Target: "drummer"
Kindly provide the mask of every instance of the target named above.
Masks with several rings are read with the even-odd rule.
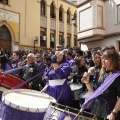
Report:
[[[0,56],[0,71],[5,71],[13,69],[12,68],[10,64],[9,65],[7,57],[3,55],[4,56]]]
[[[27,56],[27,64],[28,66],[26,68],[19,71],[19,76],[22,76],[24,80],[26,80],[35,76],[41,72],[41,68],[40,67],[35,61],[35,55],[33,53],[29,53]],[[44,87],[42,80],[42,76],[41,73],[38,77],[34,78],[35,79],[30,82],[29,83],[29,89],[35,90],[39,91],[40,89],[40,87]],[[18,67],[21,67],[23,64],[23,62],[19,62],[18,65]]]
[[[20,58],[20,52],[18,51],[14,51],[12,56],[13,60],[12,58],[13,61],[11,62],[12,66],[13,69],[18,68],[18,63],[23,60]],[[14,71],[13,73],[14,75],[18,75],[18,71]]]
[[[50,71],[48,75],[49,82],[42,90],[41,92],[45,92],[53,97],[57,100],[57,102],[63,105],[72,106],[72,96],[70,86],[69,87],[68,82],[67,80],[69,79],[67,79],[70,74],[71,70],[70,66],[69,65],[66,61],[65,55],[63,51],[59,52],[61,51],[56,51],[58,52],[54,53],[58,55],[52,57],[52,60],[53,70]],[[51,82],[53,81],[51,80],[56,80],[57,85],[54,84],[53,86],[49,84]],[[62,85],[60,84],[59,86],[58,82],[59,82],[64,79],[65,79],[65,81]]]

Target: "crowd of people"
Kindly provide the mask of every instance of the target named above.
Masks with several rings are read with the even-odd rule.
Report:
[[[103,86],[103,84],[117,72],[118,76],[116,77],[115,75],[114,79],[104,90],[100,95],[95,97],[93,103],[89,108],[91,113],[95,114],[102,117],[107,118],[110,120],[118,120],[120,119],[119,115],[120,103],[120,67],[119,59],[120,60],[119,52],[115,49],[115,47],[111,45],[110,47],[107,46],[97,50],[95,49],[83,51],[78,48],[68,48],[63,50],[62,46],[57,46],[55,50],[51,49],[46,49],[38,51],[39,50],[33,51],[14,51],[13,53],[9,51],[4,51],[4,49],[0,49],[0,70],[1,72],[8,71],[12,69],[21,68],[23,67],[23,69],[15,70],[15,71],[10,74],[12,74],[23,79],[23,80],[27,80],[39,74],[39,76],[38,76],[28,83],[28,89],[36,90],[42,92],[44,92],[55,98],[57,102],[63,105],[72,107],[76,107],[73,102],[73,95],[70,87],[69,82],[82,85],[82,87],[80,90],[80,94],[85,91],[87,90],[94,94],[95,91],[99,88]],[[95,69],[90,69],[91,67]],[[77,108],[81,107],[79,106],[77,107]],[[27,66],[25,67],[22,66]]]

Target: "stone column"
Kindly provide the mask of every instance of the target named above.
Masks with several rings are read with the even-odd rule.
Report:
[[[47,13],[46,11],[47,21],[47,30],[46,28],[47,32],[47,48],[51,47],[50,46],[50,6],[47,5],[46,8],[47,6]]]

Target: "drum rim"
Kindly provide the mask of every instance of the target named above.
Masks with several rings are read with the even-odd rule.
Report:
[[[31,92],[32,91],[34,93],[39,93],[40,95],[40,91],[31,90],[27,89],[13,89],[15,90],[11,90],[5,91],[2,95],[2,102],[4,107],[4,103],[7,107],[8,106],[17,110],[29,112],[35,112],[40,113],[41,112],[45,112],[45,111],[49,105],[50,103],[51,102],[56,103],[56,100],[52,97],[45,93],[41,93],[42,95],[46,95],[49,97],[47,98],[46,96],[47,99],[50,98],[48,106],[44,107],[44,109],[41,105],[42,108],[34,108],[36,107],[32,108],[26,107],[18,105],[14,104],[16,103],[11,102],[5,98],[6,95],[10,93],[19,92],[17,93],[22,92]]]

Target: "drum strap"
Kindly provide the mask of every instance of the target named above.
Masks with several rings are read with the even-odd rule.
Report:
[[[103,84],[99,87],[97,88],[99,89],[95,90],[93,94],[89,97],[85,99],[85,101],[82,106],[81,111],[81,112],[86,109],[90,107],[95,98],[102,94],[114,81],[119,75],[120,77],[120,71],[116,71],[106,80],[105,80]]]
[[[21,87],[26,84],[40,75],[42,74],[40,73],[30,78],[25,81],[24,81],[16,86],[12,88],[12,90],[15,89],[17,89]]]

